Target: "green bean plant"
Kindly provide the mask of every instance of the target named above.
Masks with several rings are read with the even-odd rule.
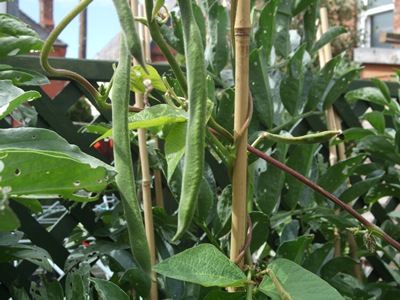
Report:
[[[13,49],[0,48],[0,58],[21,53],[15,51],[41,50],[41,64],[47,73],[71,78],[87,90],[102,109],[112,109],[112,126],[94,123],[85,127],[85,131],[102,134],[93,142],[112,137],[114,144],[114,164],[108,165],[84,153],[52,131],[32,127],[0,130],[1,217],[0,253],[10,253],[8,260],[27,259],[46,270],[51,271],[47,251],[17,244],[22,234],[10,234],[19,227],[19,221],[8,204],[16,200],[31,208],[40,205],[38,199],[50,197],[82,202],[96,201],[102,194],[113,190],[121,201],[110,211],[96,212],[103,225],[84,249],[78,245],[90,235],[83,227],[77,227],[65,243],[71,252],[64,267],[66,281],[32,283],[31,296],[38,299],[50,299],[52,294],[60,298],[148,299],[152,281],[157,280],[160,299],[387,299],[399,292],[399,265],[395,258],[400,248],[396,211],[382,224],[373,224],[362,215],[386,196],[398,204],[400,151],[400,108],[386,84],[374,79],[376,87],[350,91],[345,100],[341,99],[359,73],[359,68],[349,70],[338,78],[334,78],[335,71],[344,58],[344,53],[336,56],[320,70],[313,68],[319,50],[346,31],[340,27],[332,27],[317,40],[316,33],[320,2],[305,0],[232,1],[228,8],[216,0],[191,1],[179,0],[176,9],[168,12],[161,1],[145,0],[146,18],[134,17],[126,1],[113,1],[121,24],[120,57],[112,79],[107,87],[97,90],[82,76],[68,70],[54,69],[47,60],[54,40],[72,19],[90,4],[91,0],[82,0],[55,29],[44,43],[20,22],[7,15],[1,15],[1,24],[19,24],[5,27],[11,37],[24,36]],[[149,160],[152,167],[162,171],[165,197],[164,208],[153,206],[155,240],[158,263],[152,267],[136,185],[141,180],[140,161],[132,160],[131,150],[137,148],[135,130],[147,127]],[[46,77],[1,65],[0,78],[2,100],[0,117],[5,117],[22,103],[39,98],[40,94],[16,88],[25,77],[29,85],[47,83]],[[355,112],[361,103],[372,103],[373,111],[357,116],[371,124],[371,128],[356,127],[327,131],[324,111],[337,103]],[[143,23],[167,60],[171,70],[163,75],[144,61],[133,21]],[[331,144],[346,143],[348,158],[328,168],[327,148]],[[91,263],[100,259],[114,274],[108,281],[91,275]],[[355,236],[355,246],[342,237],[342,253],[334,255],[335,227],[344,238],[349,232]],[[131,92],[144,94],[149,103],[143,110],[130,104]],[[238,193],[244,207],[243,218],[237,218],[233,202]],[[244,115],[242,124],[236,125],[237,101],[243,101]],[[233,231],[240,227],[245,229],[237,245],[230,242]],[[16,299],[28,297],[26,291],[15,286],[11,291]],[[355,271],[366,260],[373,265],[373,272]],[[238,16],[243,5],[249,5],[249,14]],[[155,135],[162,141],[160,150],[153,143]],[[234,169],[245,164],[244,172],[237,174]],[[248,80],[240,82],[241,76],[248,71]],[[248,38],[247,45],[235,36]],[[131,65],[132,55],[140,64]],[[339,216],[334,213],[338,206],[342,209]],[[301,19],[301,31],[295,28]],[[239,26],[251,23],[251,28]]]

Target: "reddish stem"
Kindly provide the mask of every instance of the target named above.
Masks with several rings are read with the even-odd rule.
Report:
[[[400,251],[400,243],[395,240],[383,231],[378,227],[370,222],[366,219],[350,206],[343,202],[339,199],[327,191],[304,176],[282,163],[278,161],[259,150],[247,144],[247,150],[252,153],[256,155],[262,159],[274,165],[292,176],[335,203],[336,204],[349,213],[361,223],[362,223],[365,228],[374,233],[385,240],[391,245]],[[216,131],[211,128],[208,129],[215,135],[220,136]]]

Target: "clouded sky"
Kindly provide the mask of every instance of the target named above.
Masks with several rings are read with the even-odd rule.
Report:
[[[87,58],[93,58],[119,31],[119,25],[116,13],[111,0],[95,0],[88,6]],[[59,39],[68,44],[67,53],[67,57],[74,58],[78,58],[79,28],[79,15],[70,24],[61,34]],[[56,26],[65,15],[80,1],[78,0],[54,0],[54,19]],[[35,21],[39,22],[39,0],[19,0],[20,9]]]

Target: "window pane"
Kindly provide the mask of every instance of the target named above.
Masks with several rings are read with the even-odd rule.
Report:
[[[389,4],[393,4],[395,2],[392,0],[368,0],[368,8],[372,8],[380,6]]]
[[[381,32],[393,32],[393,11],[389,11],[391,12],[387,12],[379,14],[373,15],[371,18],[371,30],[372,28],[371,36],[371,47],[392,48],[393,45],[389,43],[380,43],[379,40],[379,36]]]

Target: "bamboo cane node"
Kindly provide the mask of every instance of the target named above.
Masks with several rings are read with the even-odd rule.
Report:
[[[151,181],[149,180],[143,180],[142,182],[142,186],[143,188],[151,186]]]
[[[235,36],[250,36],[251,28],[245,27],[243,28],[235,28]]]

